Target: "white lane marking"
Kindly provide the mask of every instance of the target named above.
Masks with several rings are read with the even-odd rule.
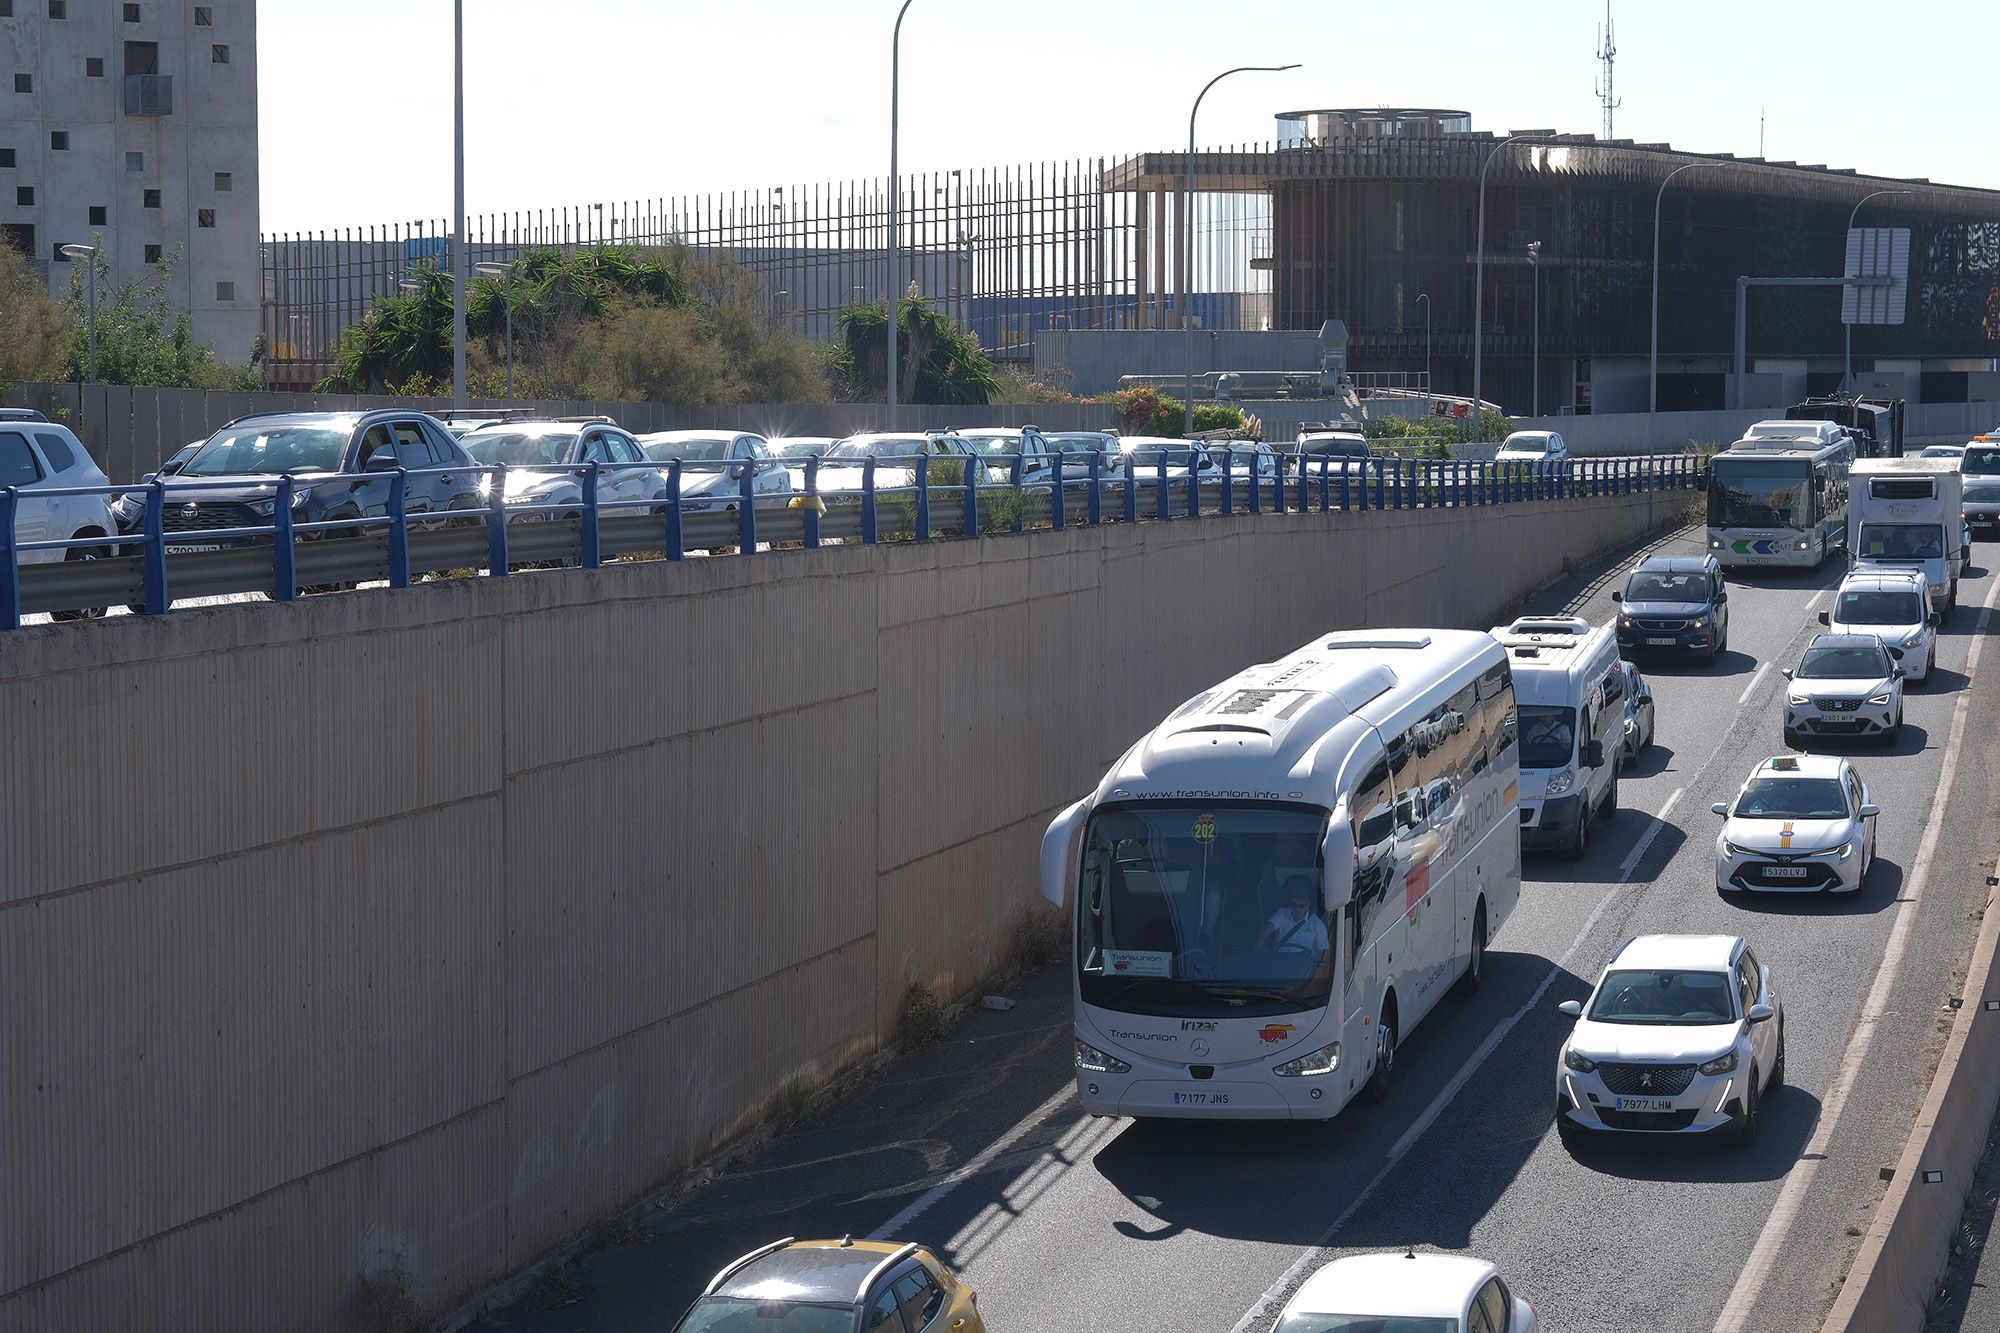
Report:
[[[871,1234],[870,1239],[885,1240],[897,1235],[913,1220],[948,1195],[965,1180],[977,1174],[1024,1136],[1054,1113],[1075,1094],[1074,1074],[1068,1083],[1010,1129],[899,1212]]]
[[[1760,664],[1747,686],[1739,697],[1738,704],[1739,709],[1746,705],[1751,695],[1770,669],[1770,663],[1767,661]]]
[[[1684,792],[1685,788],[1676,788],[1668,797],[1654,817],[1654,822],[1636,844],[1620,867],[1619,876],[1621,882],[1629,882],[1634,870],[1660,832],[1666,825],[1666,819]]]
[[[1967,685],[1960,691],[1936,789],[1939,794],[1907,880],[1904,899],[1857,1025],[1821,1110],[1814,1134],[1789,1171],[1783,1188],[1715,1326],[1715,1333],[1738,1333],[1748,1327],[1748,1318],[1788,1240],[1807,1191],[1819,1168],[1887,1008],[1890,994],[1904,958],[1942,826],[1942,818],[1961,748],[1977,665],[2000,585],[1996,579],[1989,591],[1978,620],[1966,666]]]
[[[1822,589],[1815,593],[1811,599],[1807,602],[1805,609],[1809,612],[1816,610],[1825,594],[1826,590]]]

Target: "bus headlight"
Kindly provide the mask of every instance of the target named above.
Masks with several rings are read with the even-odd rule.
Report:
[[[1338,1041],[1274,1068],[1273,1073],[1285,1077],[1308,1077],[1319,1076],[1334,1072],[1340,1066],[1341,1046]]]
[[[1093,1072],[1122,1074],[1131,1072],[1132,1065],[1097,1049],[1079,1039],[1075,1043],[1075,1064],[1077,1068]]]
[[[1804,538],[1797,541],[1797,550],[1804,551],[1808,549],[1808,542]]]

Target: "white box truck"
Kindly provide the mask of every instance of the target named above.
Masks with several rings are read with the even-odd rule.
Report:
[[[1870,567],[1923,568],[1933,601],[1948,613],[1955,607],[1957,585],[1967,559],[1969,543],[1963,523],[1962,479],[1956,460],[1906,457],[1857,460],[1849,478],[1849,568],[1861,571]]]

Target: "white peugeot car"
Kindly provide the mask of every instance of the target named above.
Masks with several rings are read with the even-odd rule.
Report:
[[[1872,635],[1881,641],[1909,682],[1925,681],[1935,661],[1935,630],[1942,620],[1930,604],[1928,583],[1921,570],[1878,570],[1852,572],[1840,582],[1831,612],[1821,612],[1818,619],[1834,633]]]
[[[1455,1333],[1486,1329],[1494,1333],[1533,1333],[1537,1325],[1537,1313],[1528,1302],[1511,1293],[1492,1263],[1466,1256],[1409,1252],[1352,1256],[1331,1261],[1309,1277],[1287,1303],[1272,1333]]]
[[[1826,634],[1815,636],[1797,666],[1781,673],[1789,680],[1784,717],[1785,744],[1796,747],[1810,737],[1870,737],[1893,741],[1903,727],[1903,671],[1893,663],[1886,648],[1871,634]]]
[[[1572,1144],[1584,1132],[1689,1135],[1722,1131],[1747,1144],[1757,1136],[1760,1100],[1783,1083],[1784,1014],[1768,968],[1760,965],[1744,940],[1734,936],[1652,935],[1630,939],[1610,960],[1587,1002],[1563,1001],[1559,1011],[1578,1019],[1556,1062],[1556,1122],[1560,1137]]]
[[[1716,803],[1711,809],[1726,820],[1716,840],[1716,880],[1718,891],[1851,892],[1860,890],[1875,853],[1875,822],[1879,811],[1854,765],[1844,757],[1827,755],[1784,755],[1765,760],[1754,770],[1733,803]]]

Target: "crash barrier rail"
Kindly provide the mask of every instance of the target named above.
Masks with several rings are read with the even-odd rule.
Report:
[[[1105,455],[1070,456],[1056,485],[1045,462],[1020,456],[870,456],[856,466],[805,459],[802,488],[758,492],[751,467],[733,461],[481,467],[478,505],[441,511],[410,508],[411,480],[465,468],[395,469],[250,483],[176,476],[123,487],[0,490],[0,629],[19,629],[26,613],[85,618],[122,604],[136,613],[164,614],[176,599],[262,592],[278,602],[380,579],[399,589],[428,576],[481,573],[496,577],[537,565],[601,566],[607,559],[648,553],[678,561],[692,551],[760,554],[760,544],[813,549],[832,542],[926,541],[985,533],[1248,514],[1461,508],[1705,487],[1705,460],[1693,455],[1592,459],[1550,464],[1457,460],[1372,459],[1141,449],[1107,465]],[[19,540],[15,518],[22,499],[105,495],[129,518],[115,536]],[[309,488],[376,489],[375,511],[305,522],[293,512]],[[200,495],[233,491],[229,503],[270,521],[198,530],[169,530],[168,509],[197,514]],[[648,498],[603,498],[603,480],[638,468],[659,476],[661,488]],[[507,485],[509,475],[572,475],[575,492],[552,500]]]

